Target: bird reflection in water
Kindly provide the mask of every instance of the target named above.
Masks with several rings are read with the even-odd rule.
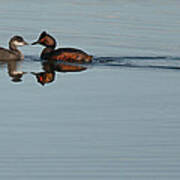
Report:
[[[7,60],[8,61],[2,60],[4,61],[0,61],[0,64],[1,68],[5,66],[3,65],[7,65],[7,68],[9,76],[13,79],[10,79],[14,82],[21,82],[22,80],[23,75],[27,73],[26,72],[18,71],[17,70],[19,65],[21,61],[19,60],[20,61],[14,60],[9,61]]]
[[[56,72],[79,72],[84,71],[88,68],[81,65],[71,64],[63,62],[59,62],[51,60],[47,60],[47,61],[42,62],[42,69],[45,71],[41,72],[32,72],[32,74],[36,76],[37,82],[44,86],[45,84],[53,82],[55,79]]]

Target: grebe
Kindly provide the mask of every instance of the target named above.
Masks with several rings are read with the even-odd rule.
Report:
[[[36,42],[32,43],[32,45],[39,44],[44,45],[42,46],[46,46],[45,47],[41,54],[41,59],[52,60],[60,60],[68,62],[86,63],[88,63],[92,62],[92,60],[93,56],[89,55],[83,51],[79,49],[71,48],[63,48],[55,49],[56,47],[56,42],[54,38],[50,35],[44,31],[44,32],[41,33],[38,40]]]
[[[29,44],[20,36],[15,36],[11,38],[9,42],[9,49],[7,49],[0,47],[0,58],[1,62],[3,60],[7,61],[8,60],[22,60],[24,59],[24,55],[17,49],[17,46],[23,46]]]

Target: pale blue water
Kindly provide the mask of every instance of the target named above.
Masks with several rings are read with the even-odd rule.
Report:
[[[8,75],[6,65],[0,71],[1,92],[0,104],[0,179],[7,180],[18,180],[22,179],[35,180],[53,180],[57,179],[78,180],[107,180],[111,179],[136,180],[164,180],[175,179],[179,180],[180,176],[180,131],[179,110],[180,102],[179,98],[180,90],[180,42],[179,38],[180,32],[180,13],[179,8],[180,2],[175,0],[171,1],[161,0],[141,1],[121,0],[103,1],[99,0],[87,1],[80,0],[68,1],[46,1],[2,0],[0,8],[0,17],[1,21],[0,32],[0,45],[6,48],[11,35],[21,35],[30,43],[37,39],[40,32],[46,30],[55,37],[61,46],[76,47],[81,48],[95,56],[94,63],[88,66],[87,70],[82,72],[66,73],[57,72],[54,81],[42,87],[30,72],[43,72],[39,57],[42,47],[38,46],[29,46],[20,48],[25,55],[25,61],[20,65],[19,70],[27,72],[18,83],[12,82]]]

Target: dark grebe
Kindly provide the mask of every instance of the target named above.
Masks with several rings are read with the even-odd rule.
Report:
[[[60,60],[70,62],[84,63],[88,63],[92,62],[92,60],[93,56],[91,56],[79,49],[71,48],[60,48],[55,50],[56,44],[56,42],[54,38],[50,35],[45,32],[42,32],[37,42],[32,43],[32,45],[39,44],[40,44],[46,47],[42,52],[41,55],[41,59],[54,60]]]
[[[1,48],[0,46],[0,60],[22,60],[24,59],[24,55],[17,49],[17,46],[23,46],[28,44],[29,43],[25,42],[23,38],[19,36],[14,36],[14,37],[10,39],[9,44],[9,49]]]

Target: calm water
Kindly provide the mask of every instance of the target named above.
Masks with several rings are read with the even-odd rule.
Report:
[[[30,43],[37,39],[40,32],[46,30],[56,38],[60,46],[81,48],[95,56],[93,64],[85,67],[84,71],[78,72],[55,72],[54,81],[42,86],[31,72],[38,73],[44,72],[44,66],[38,57],[43,47],[37,46],[28,46],[20,48],[26,56],[24,62],[19,64],[13,63],[1,65],[0,74],[1,91],[0,102],[0,179],[7,180],[18,180],[22,179],[35,180],[53,180],[57,179],[78,180],[108,180],[112,179],[135,180],[159,180],[180,179],[180,129],[179,112],[180,102],[179,98],[180,90],[180,13],[179,8],[180,2],[176,0],[171,1],[167,0],[148,1],[138,0],[103,0],[90,0],[51,1],[43,0],[30,1],[20,0],[2,0],[0,9],[1,24],[0,29],[0,45],[6,48],[11,35],[21,35]],[[21,78],[22,82],[13,82],[7,67],[16,68],[27,73]]]

